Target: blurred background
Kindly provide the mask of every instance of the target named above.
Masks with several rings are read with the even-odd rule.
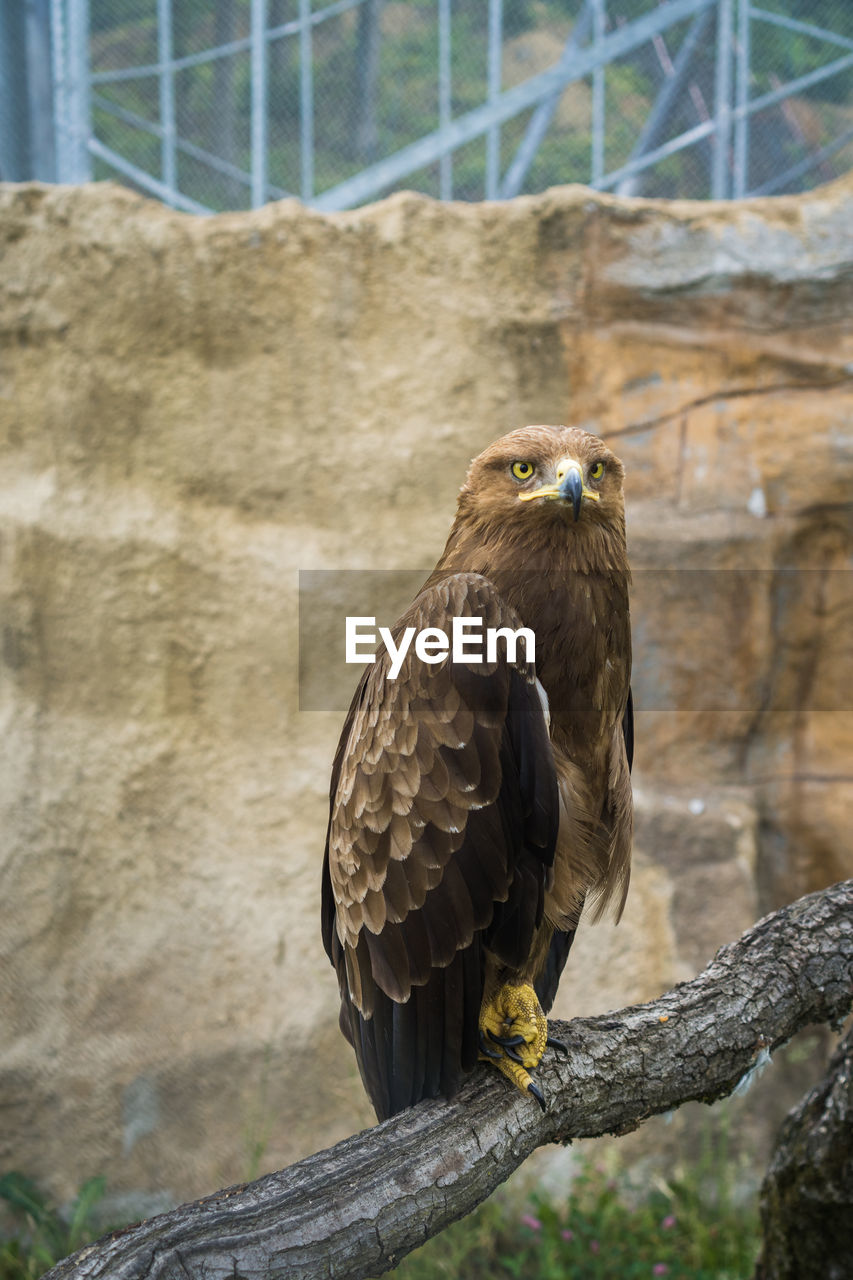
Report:
[[[631,895],[620,927],[581,927],[557,1002],[558,1018],[620,1009],[691,977],[762,914],[853,873],[853,500],[853,8],[840,0],[607,0],[341,0],[327,6],[294,0],[33,0],[0,6],[0,1073],[0,1175],[16,1169],[52,1204],[67,1205],[81,1186],[97,1189],[102,1223],[135,1217],[284,1165],[373,1122],[351,1051],[337,1030],[338,987],[319,938],[319,888],[331,763],[343,716],[327,702],[339,638],[305,613],[299,574],[369,570],[379,584],[364,614],[390,605],[380,575],[429,567],[441,552],[469,460],[500,434],[527,422],[575,422],[601,435],[624,461],[633,588],[636,841]],[[747,1095],[709,1109],[694,1104],[593,1152],[629,1166],[640,1196],[656,1191],[655,1226],[681,1215],[697,1239],[722,1201],[750,1207],[783,1114],[820,1077],[831,1035],[812,1028],[783,1052]],[[577,1148],[531,1161],[531,1174],[565,1198]],[[706,1158],[702,1197],[691,1181],[692,1218],[674,1192],[676,1172]],[[300,622],[310,647],[300,683]]]
[[[246,208],[291,195],[326,211],[351,207],[404,187],[445,199],[501,199],[567,182],[585,182],[600,190],[665,197],[722,198],[805,190],[848,169],[853,154],[853,10],[846,0],[441,0],[115,0],[24,0],[3,6],[0,22],[0,169],[3,179],[77,182],[111,176],[193,213]]]

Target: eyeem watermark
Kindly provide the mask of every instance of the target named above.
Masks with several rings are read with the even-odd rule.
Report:
[[[377,631],[391,659],[389,678],[396,679],[413,642],[415,655],[426,664],[438,664],[450,656],[455,663],[494,663],[498,657],[498,641],[502,638],[506,644],[506,661],[514,664],[519,640],[524,640],[524,656],[529,663],[535,661],[535,636],[532,629],[522,627],[518,629],[484,627],[482,618],[466,616],[452,617],[450,635],[439,627],[429,627],[418,630],[412,626],[406,627],[396,643],[390,628],[380,626]],[[377,646],[377,634],[371,628],[375,627],[376,616],[346,616],[346,637],[345,662],[361,664],[375,661],[376,654],[359,646]]]
[[[634,566],[631,596],[636,660],[632,678],[636,705],[645,713],[688,714],[725,713],[751,720],[778,712],[849,714],[853,708],[853,645],[849,644],[853,609],[853,571],[847,568],[653,568]],[[364,668],[376,673],[374,648],[387,672],[393,663],[397,681],[418,652],[414,635],[407,639],[395,620],[404,616],[430,576],[431,565],[391,570],[300,570],[299,579],[298,642],[298,694],[300,711],[346,713]],[[439,619],[448,637],[431,649],[428,636],[420,644],[425,660],[452,662],[453,635],[449,616]],[[464,653],[489,655],[484,615],[482,627],[469,625]],[[820,621],[820,647],[797,642],[810,618]],[[391,630],[394,652],[387,650],[373,616]],[[536,634],[535,658],[541,669],[545,655],[542,632]],[[282,603],[281,634],[289,637],[289,606]],[[292,658],[289,639],[281,654],[282,671],[289,670]],[[498,583],[501,596],[510,597],[511,574]],[[519,573],[519,586],[525,590],[531,574]],[[519,643],[517,658],[535,656]],[[346,654],[347,617],[350,621],[350,654]],[[503,641],[498,639],[498,661],[503,661]],[[393,657],[403,651],[404,665]]]

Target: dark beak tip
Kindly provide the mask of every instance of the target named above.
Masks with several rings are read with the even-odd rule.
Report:
[[[574,469],[569,472],[560,487],[560,495],[565,500],[571,502],[575,522],[578,521],[583,493],[583,480],[579,473]]]

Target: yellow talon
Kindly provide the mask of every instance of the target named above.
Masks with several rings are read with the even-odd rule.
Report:
[[[541,1104],[541,1095],[531,1079],[529,1071],[537,1067],[544,1054],[548,1035],[547,1022],[532,986],[528,984],[504,984],[491,1000],[483,1002],[479,1018],[480,1039],[489,1051],[480,1053],[480,1060],[490,1061],[523,1092],[531,1092]],[[513,1041],[519,1038],[518,1043],[506,1045],[499,1042]]]

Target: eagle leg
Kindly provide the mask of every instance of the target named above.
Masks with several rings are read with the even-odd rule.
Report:
[[[544,1053],[548,1039],[547,1021],[531,984],[505,984],[500,987],[491,999],[484,1000],[480,1010],[479,1023],[481,1049],[480,1060],[490,1061],[523,1092],[530,1092],[543,1107],[544,1103],[541,1092],[531,1079],[529,1072],[538,1066]],[[499,1054],[486,1047],[487,1043],[501,1048]]]

